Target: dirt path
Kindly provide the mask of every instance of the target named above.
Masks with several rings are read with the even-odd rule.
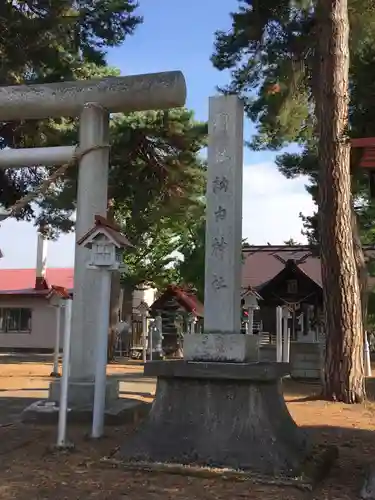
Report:
[[[132,431],[131,427],[108,428],[106,438],[94,443],[85,436],[89,429],[81,427],[69,427],[69,436],[76,446],[74,453],[55,453],[51,447],[56,440],[56,429],[52,427],[37,427],[15,424],[0,428],[0,500],[20,500],[85,499],[116,500],[120,499],[149,500],[209,500],[255,499],[268,500],[284,499],[289,500],[357,500],[364,468],[375,459],[375,407],[372,402],[362,406],[348,406],[317,401],[311,398],[317,388],[313,385],[304,385],[290,382],[285,385],[285,395],[291,414],[298,424],[306,428],[317,441],[338,444],[341,456],[326,481],[314,493],[307,493],[291,488],[264,487],[251,484],[217,480],[208,480],[160,474],[127,472],[102,467],[99,462],[101,458],[114,452]],[[14,366],[10,363],[4,363],[0,368],[0,390],[9,394],[20,390],[24,395],[30,388],[34,391],[41,382],[48,386],[50,365],[22,363]],[[140,382],[140,365],[115,365],[110,368],[111,374],[133,381],[137,388],[143,387],[142,391],[153,390],[153,381]],[[18,396],[12,399],[23,402],[26,398]],[[8,421],[12,415],[7,412]]]
[[[48,388],[51,381],[50,374],[52,370],[52,356],[22,356],[12,357],[2,355],[0,359],[0,425],[14,420],[23,409],[33,402],[48,397]],[[142,364],[138,362],[118,362],[108,366],[108,375],[120,379],[120,397],[133,398],[145,400],[151,400],[155,392],[155,380],[143,377],[143,371]]]

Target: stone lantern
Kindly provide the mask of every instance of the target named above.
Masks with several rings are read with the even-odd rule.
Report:
[[[125,235],[123,235],[115,225],[111,225],[103,216],[95,216],[95,226],[76,243],[90,249],[90,258],[87,268],[94,269],[112,271],[118,270],[122,271],[126,270],[123,260],[123,255],[125,247],[132,247]]]
[[[125,270],[123,262],[123,253],[125,248],[132,246],[124,234],[122,234],[117,226],[111,223],[101,216],[95,216],[95,226],[85,234],[77,243],[77,244],[90,250],[90,256],[87,268],[101,273],[100,288],[100,300],[97,305],[98,337],[96,341],[96,361],[92,437],[97,438],[103,435],[105,403],[106,379],[107,354],[110,298],[111,286],[111,275],[112,271]]]
[[[247,332],[249,334],[253,334],[254,311],[259,309],[259,301],[261,298],[259,294],[253,289],[250,287],[245,293],[243,297],[243,307],[248,311]]]

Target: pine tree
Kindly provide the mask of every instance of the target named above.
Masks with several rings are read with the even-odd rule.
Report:
[[[325,318],[325,324],[327,333],[324,381],[325,396],[349,403],[363,402],[365,396],[363,360],[363,330],[359,286],[355,260],[352,227],[351,187],[350,170],[350,142],[348,134],[349,88],[349,29],[347,0],[317,0],[317,33],[318,37],[317,66],[319,78],[316,87],[316,111],[318,136],[319,174],[319,184],[320,248]]]
[[[170,278],[172,272],[168,265],[173,263],[170,253],[180,244],[179,239],[184,237],[191,210],[200,205],[203,192],[204,170],[199,154],[206,141],[207,125],[194,120],[192,113],[185,109],[162,112],[135,113],[128,115],[116,115],[111,121],[111,158],[109,182],[109,195],[112,207],[110,215],[120,223],[136,250],[125,257],[128,270],[123,285],[130,293],[136,285],[143,281],[159,284]],[[0,52],[2,59],[0,70],[0,85],[8,85],[82,79],[118,74],[117,70],[106,66],[105,56],[108,47],[117,46],[133,33],[142,20],[136,13],[138,5],[134,0],[53,0],[47,2],[40,0],[11,2],[7,1],[0,4]],[[52,190],[19,213],[19,218],[34,221],[36,225],[49,224],[49,237],[57,236],[60,231],[67,232],[74,229],[73,215],[76,205],[77,167],[70,167],[58,185],[58,190]],[[71,145],[77,143],[77,121],[68,119],[0,124],[0,148]],[[16,171],[10,170],[0,171],[0,203],[9,206],[39,184],[43,178],[53,172],[53,168],[36,168],[32,166]],[[119,301],[120,275],[112,281],[111,308],[112,327],[116,323]]]
[[[302,173],[308,174],[311,180],[309,191],[316,197],[318,193],[317,187],[318,171],[315,108],[316,95],[320,76],[317,56],[318,46],[317,22],[315,2],[307,1],[269,0],[260,2],[240,1],[239,11],[232,14],[232,30],[216,33],[216,51],[212,60],[217,69],[231,69],[231,85],[221,90],[225,92],[237,92],[245,99],[248,116],[256,123],[258,133],[249,143],[251,147],[259,149],[266,148],[277,150],[292,142],[296,142],[305,148],[301,155],[283,155],[278,158],[278,166],[288,178]],[[364,105],[364,95],[360,96],[358,90],[358,65],[363,66],[371,48],[375,39],[375,12],[371,0],[349,0],[349,16],[352,29],[350,42],[353,58],[350,87],[352,100],[350,110],[351,127],[354,134],[363,136],[365,120],[360,116]],[[358,270],[363,282],[364,276],[363,267],[364,261],[355,224],[353,230]],[[354,191],[364,193],[363,178],[356,172]],[[317,219],[308,221],[313,224],[313,229],[318,230]],[[353,165],[357,164],[359,158],[353,153]],[[361,86],[362,94],[368,92]],[[347,395],[342,395],[342,399],[347,399]]]
[[[51,0],[47,3],[43,0],[20,0],[16,2],[6,0],[0,3],[0,85],[13,85],[27,83],[39,83],[84,78],[101,72],[100,68],[105,66],[105,54],[108,47],[120,45],[128,35],[132,35],[137,26],[142,22],[142,18],[136,15],[137,3],[133,0]],[[0,148],[57,145],[61,144],[60,131],[60,121],[45,120],[37,122],[0,123]],[[0,170],[0,202],[7,206],[11,205],[29,190],[39,184],[45,173],[39,169],[25,168],[20,171]],[[20,218],[32,219],[33,215],[32,207],[28,206],[20,214]]]

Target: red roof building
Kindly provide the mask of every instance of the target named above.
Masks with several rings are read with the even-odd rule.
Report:
[[[168,302],[172,300],[183,310],[188,313],[192,313],[198,317],[203,317],[203,305],[198,299],[195,294],[187,290],[182,288],[175,285],[169,285],[156,301],[152,304],[150,309],[151,313],[155,314],[159,311],[163,310]]]
[[[30,269],[0,269],[0,294],[19,295],[46,295],[53,285],[65,288],[71,292],[73,292],[74,282],[74,268],[50,268],[46,270],[45,281],[47,285],[47,289],[40,289],[36,288],[36,271],[34,267]]]
[[[56,308],[51,307],[50,296],[57,293],[62,298],[66,298],[73,293],[73,268],[47,268],[43,278],[37,278],[36,268],[32,269],[0,269],[0,351],[21,351],[52,352],[54,348],[57,324],[60,324],[60,348],[63,341],[63,333],[64,315],[60,310],[61,320],[57,323],[56,316]]]

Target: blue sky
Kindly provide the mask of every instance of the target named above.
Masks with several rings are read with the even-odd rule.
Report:
[[[218,1],[210,0],[191,0],[187,2],[168,0],[157,1],[151,0],[141,0],[141,12],[144,17],[144,24],[137,29],[136,35],[128,39],[122,47],[111,50],[107,59],[109,64],[120,68],[123,74],[135,74],[174,70],[183,70],[187,84],[187,107],[194,110],[197,118],[206,121],[208,114],[208,97],[215,94],[217,86],[225,85],[229,78],[229,72],[218,72],[210,62],[209,58],[213,52],[214,36],[215,31],[219,29],[226,30],[230,28],[230,12],[235,11],[238,4],[237,0]],[[275,154],[264,152],[251,152],[246,148],[244,152],[245,164],[273,161]],[[253,132],[253,127],[248,120],[245,126],[245,138],[249,138]]]
[[[198,119],[206,120],[208,113],[208,97],[216,94],[216,86],[227,84],[229,76],[227,72],[219,72],[214,69],[209,59],[213,51],[214,34],[217,29],[230,29],[230,11],[235,11],[238,4],[237,0],[229,0],[221,2],[216,0],[191,0],[187,2],[175,0],[140,0],[140,11],[144,18],[144,24],[139,27],[134,36],[127,39],[122,47],[110,50],[108,56],[109,64],[118,67],[124,75],[173,70],[182,70],[185,76],[188,90],[187,107],[194,110]],[[244,148],[244,159],[243,235],[252,244],[262,244],[269,242],[278,244],[291,237],[303,243],[303,238],[300,234],[301,224],[298,215],[301,211],[306,214],[311,213],[313,209],[312,203],[304,188],[306,179],[286,180],[277,172],[274,162],[275,155],[270,152],[254,152]],[[5,256],[0,261],[0,268],[18,268],[33,267],[35,263],[36,245],[36,232],[32,224],[16,222],[8,219],[0,227],[0,246]],[[58,242],[53,242],[49,245],[48,266],[61,267],[73,265],[74,253],[74,234],[62,236]],[[254,130],[250,122],[245,123],[245,140],[250,138]]]

